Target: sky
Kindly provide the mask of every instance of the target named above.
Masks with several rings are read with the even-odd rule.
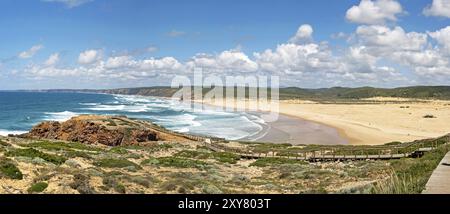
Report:
[[[204,76],[213,75],[225,80],[225,76],[279,76],[281,86],[293,86],[307,88],[316,88],[340,86],[353,87],[365,86],[382,87],[396,87],[416,85],[450,85],[450,0],[219,0],[5,0],[0,2],[0,84],[0,90],[26,89],[85,88],[113,88],[170,85],[173,78],[180,75],[191,77],[194,70],[202,69]]]

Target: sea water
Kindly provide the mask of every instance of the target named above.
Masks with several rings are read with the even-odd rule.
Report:
[[[207,107],[201,111],[194,111],[190,104],[177,100],[165,98],[123,95],[76,93],[24,92],[0,92],[0,135],[17,134],[26,132],[35,125],[43,121],[64,121],[78,115],[87,114],[114,115],[125,115],[132,118],[147,120],[171,130],[179,132],[224,138],[231,140],[244,139],[257,134],[263,130],[264,122],[262,119],[254,115],[243,112],[226,112]]]

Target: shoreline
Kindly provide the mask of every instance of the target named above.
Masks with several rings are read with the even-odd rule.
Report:
[[[438,137],[449,133],[450,131],[446,129],[450,120],[450,101],[442,100],[431,100],[427,102],[414,102],[414,100],[408,100],[404,103],[385,103],[380,100],[380,103],[370,104],[352,103],[348,104],[324,104],[300,100],[284,100],[279,103],[279,108],[277,112],[281,115],[308,121],[331,127],[337,130],[340,137],[347,139],[350,145],[381,145],[392,142],[408,142],[412,141]],[[246,102],[245,106],[248,108],[249,102],[258,102],[253,100],[236,100],[229,103],[217,101],[216,103],[209,101],[195,101],[198,103],[224,108],[230,105],[242,104]],[[429,120],[423,116],[430,114],[437,116]],[[237,109],[244,112],[247,109]]]
[[[324,126],[336,130],[338,138],[347,139],[349,145],[380,145],[394,141],[405,142],[436,137],[444,135],[449,133],[448,127],[450,119],[450,101],[444,100],[430,100],[417,102],[417,100],[405,99],[402,103],[398,98],[396,103],[385,103],[390,98],[372,98],[379,103],[368,104],[364,103],[326,104],[302,100],[281,100],[279,109],[275,111],[279,113],[281,117],[288,117],[294,123],[299,124],[306,121]],[[202,101],[194,101],[195,103],[210,106],[227,112],[226,108],[229,103],[214,103],[208,100]],[[264,126],[260,133],[249,136],[254,140],[264,139],[272,130]],[[174,99],[169,97],[137,95],[126,95],[124,96],[153,97],[167,99]],[[291,124],[286,130],[294,135],[296,126]],[[247,109],[242,110],[238,109],[240,112],[252,113],[252,111]],[[275,143],[285,142],[287,140],[275,140]],[[259,114],[265,113],[262,111],[253,111]],[[423,115],[432,115],[432,118],[427,118]],[[114,96],[123,94],[105,94]],[[233,102],[243,102],[246,100],[239,100]],[[254,99],[246,102],[257,102]]]
[[[247,137],[239,139],[239,141],[246,141],[266,143],[281,144],[288,143],[294,145],[350,145],[352,144],[351,140],[343,131],[336,127],[323,123],[314,121],[291,115],[283,113],[279,113],[278,121],[271,122],[257,123],[263,127],[262,130],[257,133]],[[222,106],[194,100],[194,103],[203,105],[214,110],[228,112]],[[245,111],[237,109],[235,112],[240,112],[256,116],[260,118],[264,114],[269,112],[257,111]]]
[[[256,135],[250,141],[266,143],[281,144],[304,145],[347,145],[351,143],[346,137],[342,136],[340,132],[337,128],[323,124],[284,114],[280,114],[278,120],[273,122],[266,122],[267,128]]]

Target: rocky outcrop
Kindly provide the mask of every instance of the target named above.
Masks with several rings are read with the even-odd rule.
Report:
[[[102,118],[96,118],[92,117],[76,117],[64,122],[44,122],[33,127],[31,131],[21,136],[21,137],[37,139],[49,139],[60,140],[90,144],[101,144],[110,146],[131,145],[152,141],[159,141],[158,134],[154,131],[145,127],[137,126],[133,124],[117,125],[112,118],[100,117]]]

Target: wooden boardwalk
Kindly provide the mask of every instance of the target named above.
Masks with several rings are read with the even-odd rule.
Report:
[[[251,151],[245,151],[234,149],[218,144],[210,142],[204,142],[204,146],[208,147],[211,150],[217,152],[230,152],[240,156],[244,159],[276,158],[282,158],[286,159],[303,161],[316,162],[344,161],[354,161],[377,160],[388,160],[395,159],[408,158],[421,157],[424,153],[429,152],[437,148],[439,146],[433,147],[418,147],[408,152],[400,153],[395,153],[391,151],[387,154],[352,154],[339,155],[333,154],[326,154],[326,152],[320,150],[316,151],[302,152],[288,155],[280,155],[275,152],[259,153],[255,153]],[[395,148],[394,151],[399,149]]]
[[[426,185],[425,189],[422,194],[450,194],[450,152],[445,155],[445,156],[436,169],[435,169]]]

